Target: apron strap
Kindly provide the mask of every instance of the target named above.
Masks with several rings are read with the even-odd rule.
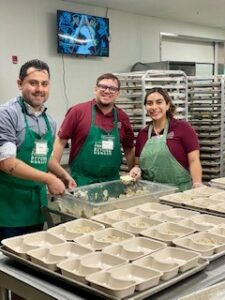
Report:
[[[114,106],[113,109],[113,114],[114,122],[113,120],[114,128],[118,130],[118,115],[116,110]],[[96,104],[94,104],[92,110],[92,117],[91,124],[94,125],[95,125],[96,108]]]
[[[163,133],[162,138],[166,143],[168,131],[169,127],[169,123],[167,118]],[[151,137],[152,132],[153,128],[153,126],[151,123],[148,130],[148,139],[152,138]]]
[[[19,102],[22,108],[23,113],[25,120],[26,127],[30,126],[28,124],[28,122],[27,117],[25,111],[26,109],[24,101],[20,96],[19,98]],[[47,116],[46,113],[43,113],[43,116],[45,120],[47,128],[47,131],[51,133],[52,136],[52,132],[50,124]]]

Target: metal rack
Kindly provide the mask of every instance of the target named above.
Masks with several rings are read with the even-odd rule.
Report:
[[[146,123],[149,119],[146,115],[143,103],[146,92],[154,86],[158,86],[166,89],[170,95],[177,108],[177,118],[188,120],[193,126],[198,134],[200,143],[200,156],[203,169],[203,181],[207,182],[211,179],[224,176],[225,172],[225,147],[224,143],[225,137],[224,109],[225,105],[224,92],[224,75],[205,77],[188,76],[182,71],[154,70],[114,74],[118,76],[121,82],[121,95],[117,101],[118,105],[124,109],[128,114],[136,137],[140,129],[144,127]],[[121,170],[126,172],[127,168],[124,161]]]
[[[177,109],[176,118],[183,119],[188,119],[188,108],[187,95],[188,91],[187,78],[186,74],[182,71],[171,71],[153,70],[149,70],[144,74],[142,79],[143,81],[143,86],[142,90],[143,94],[143,100],[145,95],[152,87],[160,87],[166,89],[169,94],[171,98]]]
[[[224,161],[225,157],[224,132],[225,127],[224,112],[224,75],[216,75],[218,76],[202,77],[188,77],[188,118],[191,123],[199,135],[201,150],[200,155],[203,172],[203,181],[208,181],[214,178],[221,177],[224,175],[225,168]]]

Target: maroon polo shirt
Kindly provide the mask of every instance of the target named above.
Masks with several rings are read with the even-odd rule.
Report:
[[[199,150],[200,148],[198,138],[196,133],[192,126],[187,122],[183,120],[180,120],[173,118],[170,120],[167,138],[167,145],[171,153],[175,158],[185,169],[189,169],[188,159],[187,154],[195,150]],[[148,138],[148,131],[149,125],[142,129],[139,133],[136,141],[135,154],[136,157],[140,157],[141,153],[146,142]],[[152,132],[152,136],[155,136],[154,132]]]
[[[92,106],[97,104],[94,99],[89,101],[75,105],[69,109],[61,126],[58,133],[59,138],[64,139],[71,139],[71,148],[69,161],[71,163],[80,150],[86,139],[90,129],[91,124],[91,120]],[[123,149],[128,149],[133,148],[134,144],[134,136],[128,116],[123,110],[115,106],[117,112],[118,118],[118,125],[120,140]],[[95,125],[107,131],[112,130],[114,125],[113,123],[114,119],[113,112],[104,115],[96,105],[96,112]]]

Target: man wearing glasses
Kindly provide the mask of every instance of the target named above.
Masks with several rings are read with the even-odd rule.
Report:
[[[97,80],[95,90],[95,99],[78,104],[69,109],[58,133],[54,149],[54,156],[59,162],[62,156],[63,150],[68,141],[71,140],[71,145],[69,162],[71,174],[78,186],[107,181],[115,180],[119,178],[119,171],[122,160],[121,146],[123,149],[129,170],[132,168],[134,161],[134,135],[129,120],[128,115],[114,104],[119,95],[120,87],[120,81],[115,75],[108,73],[100,76]]]

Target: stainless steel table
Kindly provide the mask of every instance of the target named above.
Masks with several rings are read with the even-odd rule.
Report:
[[[87,297],[84,293],[80,292],[80,296],[78,291],[74,290],[66,285],[62,286],[60,282],[53,280],[47,276],[40,273],[24,266],[0,254],[0,300],[8,300],[8,290],[12,291],[18,295],[26,299],[39,300],[52,300],[54,299],[67,300],[92,299]]]
[[[1,289],[0,300],[8,300],[7,294],[7,290],[11,290],[26,299],[39,300],[51,300],[55,299],[66,300],[91,299],[98,299],[93,296],[70,285],[54,279],[47,275],[39,272],[14,261],[11,259],[6,257],[2,254],[0,254],[0,287]],[[174,300],[180,297],[193,292],[209,286],[225,279],[225,256],[224,256],[210,263],[210,264],[206,269],[156,294],[149,297],[148,300]]]

